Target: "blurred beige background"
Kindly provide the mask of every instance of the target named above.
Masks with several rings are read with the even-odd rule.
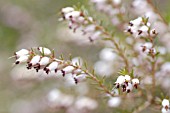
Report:
[[[84,5],[91,10],[94,10],[89,6],[93,5],[88,3],[88,0],[0,0],[0,63],[0,113],[54,113],[63,113],[66,111],[59,111],[57,112],[52,110],[50,111],[47,110],[43,101],[49,91],[54,88],[59,88],[68,94],[72,94],[76,96],[76,90],[73,90],[69,87],[64,87],[60,79],[56,78],[44,80],[41,76],[39,80],[33,79],[25,81],[19,80],[14,78],[19,72],[14,69],[17,67],[12,67],[12,63],[14,62],[14,59],[7,59],[17,50],[24,48],[28,48],[32,47],[43,46],[48,47],[56,50],[56,56],[62,54],[68,59],[68,54],[72,54],[74,56],[80,56],[88,62],[91,67],[98,58],[98,53],[102,46],[92,44],[88,44],[80,39],[78,35],[72,33],[67,27],[65,23],[58,21],[59,16],[59,12],[62,7],[70,6],[80,4]],[[97,92],[94,87],[91,89],[91,93],[85,95],[89,96],[97,99],[100,103],[100,108],[95,111],[95,113],[111,113],[113,110],[106,107],[104,98],[103,100],[98,96]],[[155,0],[155,3],[160,10],[167,21],[170,21],[170,7],[168,7],[170,0]],[[27,72],[21,72],[23,76],[27,74]],[[32,105],[36,108],[27,107]],[[28,111],[32,108],[34,112]],[[27,75],[27,77],[31,76],[35,75]],[[29,103],[26,102],[29,101]]]

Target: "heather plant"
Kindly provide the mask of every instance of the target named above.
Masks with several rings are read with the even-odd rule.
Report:
[[[59,21],[66,24],[71,31],[75,34],[79,34],[80,37],[88,43],[93,45],[93,46],[98,44],[103,46],[99,56],[100,60],[95,63],[93,68],[88,65],[89,62],[77,57],[75,58],[68,54],[69,58],[65,59],[63,55],[59,55],[55,53],[55,50],[44,47],[38,47],[26,48],[16,51],[13,56],[15,59],[14,65],[20,65],[24,64],[26,69],[31,70],[35,70],[36,73],[42,72],[47,78],[53,75],[60,78],[62,76],[72,82],[77,86],[83,82],[87,82],[89,78],[91,84],[94,84],[102,98],[106,97],[107,101],[105,104],[114,109],[118,108],[118,112],[136,113],[145,112],[150,108],[152,108],[152,112],[156,111],[164,113],[170,113],[169,91],[170,88],[168,83],[170,79],[169,75],[170,63],[166,60],[166,56],[169,55],[169,38],[164,37],[169,33],[169,25],[153,4],[151,0],[134,0],[129,3],[127,1],[119,0],[91,0],[90,3],[94,5],[94,9],[95,11],[105,15],[114,29],[111,29],[103,24],[107,20],[100,21],[88,13],[88,9],[82,6],[69,6],[61,9]],[[69,94],[64,93],[58,89],[52,89],[47,96],[48,105],[55,110],[65,108],[67,113],[87,113],[97,108],[100,105],[96,101],[88,97],[82,97],[75,99]],[[133,105],[127,105],[130,100]],[[123,36],[119,39],[119,33]],[[165,88],[159,88],[167,85]],[[89,57],[94,55],[88,54]],[[120,107],[124,105],[124,108]]]

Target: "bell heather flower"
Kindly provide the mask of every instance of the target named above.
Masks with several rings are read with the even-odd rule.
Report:
[[[123,92],[127,92],[128,93],[132,91],[134,86],[136,89],[138,84],[139,84],[139,80],[136,78],[131,80],[131,77],[128,75],[123,75],[125,76],[121,75],[117,78],[117,79],[115,83],[115,88],[118,88],[116,89],[121,88]]]
[[[53,71],[57,72],[58,62],[54,61],[55,62],[50,63],[49,66],[44,68],[44,70],[45,70],[47,74],[52,71]]]
[[[39,62],[41,58],[39,55],[35,55],[37,56],[34,56],[28,64],[28,67],[26,68],[31,69],[32,67],[33,66],[39,63]]]
[[[74,8],[70,7],[65,7],[67,8],[62,8],[61,12],[64,14],[66,14],[74,11]]]
[[[143,38],[141,37],[145,38],[149,38],[150,36],[155,37],[157,34],[156,30],[151,28],[151,24],[148,22],[148,18],[142,17],[137,17],[139,18],[130,21],[129,24],[129,25],[125,31],[126,32],[130,33],[133,37],[138,38]]]
[[[128,83],[126,88],[126,92],[129,93],[133,90],[133,85],[130,83]]]
[[[162,104],[163,107],[162,110],[163,111],[167,112],[170,111],[170,103],[168,99],[163,99]]]
[[[78,74],[73,74],[73,78],[74,78],[76,84],[86,79],[87,74],[81,73],[83,74],[76,75]]]
[[[54,71],[56,74],[60,70],[63,76],[63,77],[67,74],[72,74],[72,78],[75,82],[77,85],[77,83],[82,81],[86,78],[87,74],[81,69],[82,62],[80,62],[76,61],[79,59],[75,58],[72,61],[72,62],[62,60],[54,58],[55,57],[51,54],[51,50],[47,48],[42,47],[38,47],[38,48],[33,48],[31,52],[29,52],[26,56],[25,54],[16,59],[15,64],[26,63],[27,63],[27,69],[31,69],[33,67],[38,72],[39,70],[43,70],[44,72],[48,74],[50,72]],[[21,50],[19,51],[27,50],[25,49]],[[38,52],[37,51],[37,50],[41,52],[40,53]],[[21,52],[16,52],[17,54]],[[82,59],[78,60],[80,61]],[[35,51],[33,50],[35,49]]]
[[[60,20],[64,20],[68,21],[69,28],[73,30],[73,32],[76,32],[76,30],[79,30],[83,32],[83,35],[87,35],[89,39],[90,42],[93,42],[95,40],[100,39],[104,36],[102,35],[105,35],[103,29],[94,21],[92,17],[88,16],[84,11],[80,10],[76,10],[74,9],[73,11],[62,13],[61,11],[62,15],[62,19]],[[64,10],[63,8],[62,10]],[[67,7],[66,8],[67,10]]]
[[[25,55],[28,55],[30,51],[26,49],[22,49],[14,53],[15,57],[18,58]]]
[[[132,78],[128,75],[125,75],[124,77],[126,82],[129,82],[131,79]]]
[[[117,88],[119,88],[125,81],[125,77],[121,75],[117,78],[117,79],[115,83]]]
[[[16,60],[15,64],[18,64],[27,62],[29,58],[29,55],[23,55],[25,56],[21,56]]]
[[[140,82],[139,83],[139,79],[135,78],[133,80],[132,78],[132,83],[135,88],[137,89],[138,86]]]
[[[39,65],[44,66],[42,65],[46,65],[50,63],[50,58],[48,57],[42,57],[39,63]]]
[[[38,47],[38,49],[42,54],[47,55],[51,55],[51,50],[47,49],[49,48],[42,47]]]

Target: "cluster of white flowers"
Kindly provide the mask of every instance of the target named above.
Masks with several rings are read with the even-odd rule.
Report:
[[[101,36],[103,32],[100,28],[98,28],[93,19],[93,18],[86,15],[85,14],[83,11],[80,11],[76,10],[72,7],[65,7],[67,8],[62,8],[61,12],[63,17],[62,18],[61,20],[67,20],[69,23],[69,27],[71,30],[72,28],[75,33],[77,29],[81,30],[83,33],[83,35],[87,35],[89,39],[91,42],[101,37]]]
[[[142,47],[142,52],[146,53],[147,54],[152,54],[150,55],[156,54],[156,49],[154,48],[152,43],[148,42],[147,42],[143,44]]]
[[[129,24],[128,28],[127,28],[126,32],[130,33],[133,37],[138,38],[144,37],[145,38],[154,37],[158,34],[157,33],[155,29],[151,29],[151,25],[148,21],[148,18],[141,17],[137,17],[139,18],[130,21]]]
[[[125,8],[120,6],[122,6],[122,1],[120,0],[91,0],[91,2],[95,4],[97,10],[98,10],[104,13],[110,17],[113,24],[115,25],[119,25],[121,21],[119,17],[121,17],[119,16],[125,12]]]
[[[78,63],[72,62],[66,62],[62,60],[54,58],[54,55],[53,55],[51,50],[47,48],[43,47],[39,47],[34,50],[32,48],[31,50],[23,49],[20,50],[14,54],[16,58],[15,64],[27,63],[27,69],[31,69],[33,68],[38,72],[40,70],[42,70],[46,72],[46,74],[53,73],[51,72],[58,73],[56,72],[60,71],[64,77],[67,74],[71,73],[72,76],[75,81],[76,84],[81,81],[85,79],[87,75],[85,73],[82,69],[79,68]]]
[[[136,78],[130,79],[132,78],[128,75],[122,76],[124,75],[120,75],[117,79],[115,83],[116,88],[120,88],[121,87],[123,92],[127,92],[128,93],[132,91],[133,89],[134,86],[137,90],[137,88],[139,84],[140,83],[138,78]]]
[[[162,113],[170,113],[170,103],[168,99],[163,99],[162,104]]]

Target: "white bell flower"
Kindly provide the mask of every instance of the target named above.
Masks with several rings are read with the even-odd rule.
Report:
[[[72,12],[65,14],[65,18],[68,20],[70,20],[72,18],[76,18],[80,16],[81,14],[81,12],[79,11],[72,11]]]
[[[133,89],[133,85],[130,83],[129,82],[126,88],[126,92],[128,93],[132,91]]]
[[[138,17],[137,19],[130,21],[130,25],[133,26],[139,26],[142,22],[142,17]]]
[[[133,80],[132,78],[132,83],[135,88],[137,88],[137,86],[138,86],[140,82],[139,83],[139,79],[135,78]]]
[[[128,75],[125,75],[124,78],[126,82],[129,82],[131,79],[132,78]]]
[[[38,47],[38,49],[42,54],[47,55],[51,55],[51,50],[47,48],[43,47]]]
[[[42,66],[46,65],[50,63],[50,58],[48,57],[45,57],[41,58],[41,59],[39,63],[40,66]]]
[[[162,104],[163,107],[167,107],[165,106],[169,107],[170,105],[170,103],[168,99],[163,99]]]
[[[25,55],[20,57],[16,60],[15,64],[18,64],[27,62],[29,58],[29,55]]]
[[[29,50],[25,49],[22,49],[20,50],[16,52],[15,51],[15,55],[17,58],[21,56],[28,55],[29,54]]]
[[[119,88],[119,86],[123,84],[125,81],[125,77],[121,75],[117,78],[117,79],[115,83],[117,88]]]
[[[35,64],[39,63],[39,62],[41,58],[39,55],[37,55],[33,57],[30,62],[31,65],[35,65]]]
[[[55,62],[52,62],[49,66],[44,69],[48,75],[49,71],[53,71],[57,72],[58,62],[54,61]]]
[[[61,12],[65,14],[69,13],[75,10],[74,9],[73,7],[65,7],[67,8],[62,8]]]

